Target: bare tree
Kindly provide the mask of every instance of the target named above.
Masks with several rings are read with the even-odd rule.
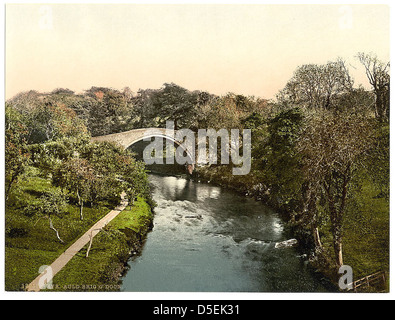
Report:
[[[351,181],[356,171],[362,164],[361,160],[371,145],[371,133],[370,122],[361,117],[355,115],[341,114],[322,110],[311,116],[302,134],[297,147],[303,158],[303,173],[305,180],[309,182],[306,193],[305,202],[305,210],[312,222],[316,244],[321,245],[318,230],[316,205],[319,199],[323,202],[330,220],[336,264],[339,266],[343,265],[342,239],[343,235],[343,220]]]
[[[346,65],[345,61],[339,58],[335,61],[323,65],[311,64],[301,65],[296,71],[291,79],[277,97],[283,103],[289,103],[303,106],[311,108],[319,108],[330,109],[334,104],[334,99],[345,93],[352,91],[353,85],[353,80]]]
[[[380,121],[388,121],[389,117],[390,97],[390,76],[389,72],[390,66],[390,62],[385,63],[379,60],[376,55],[372,54],[358,53],[357,57],[361,63],[365,68],[366,74],[369,82],[373,88],[373,90],[376,99],[375,104],[375,112],[376,118]]]

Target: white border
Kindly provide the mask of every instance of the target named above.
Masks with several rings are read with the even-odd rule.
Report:
[[[4,219],[2,218],[0,233],[1,243],[1,255],[2,261],[0,265],[1,284],[0,291],[0,300],[91,300],[197,300],[307,300],[394,300],[394,293],[380,294],[314,293],[226,293],[220,292],[216,293],[166,292],[120,292],[110,293],[98,292],[88,293],[58,292],[54,293],[46,292],[31,293],[25,292],[4,292]],[[390,16],[394,17],[394,6],[392,1],[369,2],[365,1],[305,1],[301,2],[291,1],[209,1],[205,0],[193,1],[192,0],[186,1],[141,1],[118,1],[115,3],[142,4],[253,4],[329,4],[333,5],[346,4],[384,4],[390,6]],[[1,208],[4,209],[4,131],[1,130],[2,139],[0,143],[1,147],[1,177],[3,181],[1,187],[2,191],[1,204]],[[5,4],[12,3],[21,3],[16,1],[3,2],[0,11],[0,15],[2,19],[2,43],[5,44]],[[3,77],[3,81],[0,93],[4,107],[5,97],[5,48],[3,47],[2,54],[3,62],[2,67]],[[393,249],[393,242],[391,236],[390,249],[390,270],[392,274],[394,268]],[[79,1],[72,4],[84,3],[91,4],[97,3],[102,4],[111,2],[97,1]],[[391,99],[391,123],[394,123],[394,99]],[[390,213],[392,212],[394,195],[392,191],[392,178],[391,181]],[[393,157],[393,150],[395,146],[391,135],[390,144],[391,156],[391,160]],[[390,289],[395,292],[393,277],[390,277]],[[391,41],[391,61],[393,61],[394,54],[393,41]],[[393,219],[390,219],[390,235],[394,229],[394,224]],[[46,3],[69,3],[66,1],[45,1]],[[36,1],[23,1],[27,4],[40,3]],[[393,35],[394,24],[391,20],[391,35]],[[1,112],[1,118],[4,126],[4,112]],[[391,174],[394,168],[391,164]]]

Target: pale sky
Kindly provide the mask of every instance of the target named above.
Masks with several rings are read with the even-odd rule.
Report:
[[[344,58],[357,69],[350,68],[356,83],[367,84],[363,70],[355,56],[358,52],[374,52],[382,61],[390,61],[390,30],[389,7],[385,5],[254,5],[229,4],[131,5],[127,4],[109,5],[70,4],[25,5],[7,4],[6,9],[6,100],[21,91],[33,90],[48,92],[56,88],[68,88],[78,93],[93,86],[102,86],[121,89],[127,86],[136,92],[140,88],[159,88],[164,82],[173,82],[190,90],[205,90],[219,95],[231,92],[268,98],[273,98],[292,76],[297,66],[310,63],[325,63],[338,57]]]

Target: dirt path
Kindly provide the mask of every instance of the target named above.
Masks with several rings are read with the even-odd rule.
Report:
[[[128,203],[124,198],[126,194],[122,194],[121,204],[111,211],[94,225],[62,254],[49,266],[35,279],[27,286],[26,291],[40,291],[47,283],[51,281],[54,276],[71,260],[75,254],[79,252],[87,243],[89,243],[90,239],[98,234],[103,227],[104,227],[112,220],[123,210],[125,209]]]

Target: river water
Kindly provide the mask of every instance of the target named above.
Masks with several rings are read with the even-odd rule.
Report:
[[[295,248],[275,249],[275,242],[287,240],[288,236],[284,228],[284,223],[276,213],[261,203],[216,186],[192,181],[182,177],[150,175],[150,179],[153,189],[153,197],[158,205],[155,209],[154,228],[148,235],[141,254],[130,259],[128,271],[122,280],[122,291],[144,292],[326,292],[334,290],[328,284],[308,267],[304,257]]]

